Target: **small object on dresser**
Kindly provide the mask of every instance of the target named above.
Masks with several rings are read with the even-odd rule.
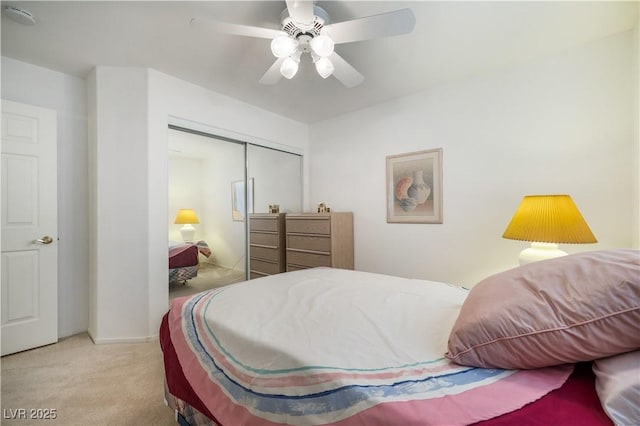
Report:
[[[278,213],[279,213],[279,205],[277,204],[272,204],[274,205],[269,205],[269,213],[273,214]]]
[[[327,206],[326,202],[321,202],[318,204],[317,211],[319,213],[328,213],[330,212],[330,208]]]

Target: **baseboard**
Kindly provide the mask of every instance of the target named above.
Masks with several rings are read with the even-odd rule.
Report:
[[[58,338],[60,339],[88,332],[88,330],[86,329],[74,329],[76,330],[68,331],[69,330],[63,331],[59,331],[58,334]]]
[[[98,345],[99,344],[108,344],[131,343],[145,343],[158,340],[159,336],[155,335],[146,337],[136,337],[114,338],[95,338],[90,332],[89,335],[94,344]]]

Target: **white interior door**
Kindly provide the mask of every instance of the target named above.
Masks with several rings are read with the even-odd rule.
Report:
[[[1,178],[2,188],[1,279],[1,353],[4,355],[56,342],[58,337],[57,332],[57,120],[56,111],[8,101],[2,100],[1,144],[2,148]]]

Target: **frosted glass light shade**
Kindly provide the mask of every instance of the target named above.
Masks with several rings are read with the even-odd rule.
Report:
[[[327,57],[334,53],[334,43],[332,39],[325,35],[320,35],[313,38],[309,43],[311,48],[318,56],[323,57]]]
[[[322,57],[315,62],[315,66],[318,73],[322,78],[327,78],[334,72],[334,67],[331,61],[327,57]]]
[[[281,75],[288,79],[293,78],[296,74],[298,70],[299,64],[293,59],[290,57],[284,60],[280,68]]]
[[[271,49],[274,56],[280,58],[289,56],[294,53],[298,46],[298,42],[296,39],[286,36],[279,36],[272,40],[271,45]]]
[[[188,242],[193,241],[195,233],[195,229],[191,224],[198,224],[199,220],[194,210],[192,209],[180,209],[178,213],[174,222],[176,224],[183,224],[183,227],[181,227],[180,231],[183,241]]]

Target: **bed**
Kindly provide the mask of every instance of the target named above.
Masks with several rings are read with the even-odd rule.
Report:
[[[175,411],[179,423],[186,425],[274,425],[278,424],[393,425],[432,425],[480,424],[486,426],[552,424],[612,425],[610,414],[604,410],[598,393],[591,361],[563,362],[536,368],[520,369],[465,365],[456,351],[453,333],[466,325],[461,319],[473,292],[447,284],[329,268],[316,268],[255,279],[175,300],[162,322],[160,340],[164,358],[166,402]],[[640,347],[636,324],[635,333],[623,336],[624,345],[605,350],[629,352]],[[632,291],[639,291],[637,252],[633,252]],[[636,308],[624,311],[639,315],[637,297],[630,302]]]
[[[205,241],[199,241],[196,243],[186,243],[169,241],[168,253],[169,257],[169,283],[178,282],[185,284],[187,280],[197,277],[198,272],[199,258],[199,254],[209,257],[211,252]]]

